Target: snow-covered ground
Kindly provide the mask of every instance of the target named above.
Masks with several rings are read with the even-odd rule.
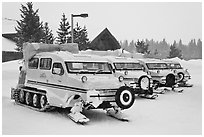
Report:
[[[170,135],[193,135],[202,134],[202,60],[193,60],[187,61],[179,60],[184,67],[188,69],[192,77],[191,83],[195,85],[191,88],[184,88],[184,92],[182,93],[169,92],[161,95],[155,100],[142,99],[137,97],[136,101],[132,107],[124,112],[129,118],[130,122],[122,122],[107,116],[103,110],[93,110],[85,111],[85,115],[91,120],[87,125],[78,125],[57,111],[45,112],[38,112],[21,106],[15,105],[15,103],[10,100],[10,88],[15,86],[17,82],[19,73],[18,68],[18,61],[7,62],[2,64],[2,133],[11,135],[16,134],[33,134],[37,135],[42,134],[80,134],[117,134],[122,135],[126,134],[149,135],[161,134]]]

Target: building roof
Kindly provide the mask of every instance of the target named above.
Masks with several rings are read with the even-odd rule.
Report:
[[[93,50],[102,50],[100,51],[113,50],[120,49],[121,47],[119,43],[116,39],[110,32],[106,27],[90,44],[90,48]]]
[[[2,36],[3,37],[10,40],[14,42],[16,42],[15,38],[17,35],[17,33],[6,33],[2,34]]]

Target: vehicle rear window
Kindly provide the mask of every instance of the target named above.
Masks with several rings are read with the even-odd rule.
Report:
[[[168,69],[167,64],[163,63],[147,63],[147,67],[150,69]]]
[[[40,69],[49,70],[51,69],[52,59],[50,58],[41,58],[40,61]]]
[[[38,68],[38,64],[39,60],[38,58],[32,58],[29,60],[28,67],[30,69],[37,69]]]
[[[118,70],[142,70],[142,66],[138,63],[114,63],[114,65],[117,71]]]

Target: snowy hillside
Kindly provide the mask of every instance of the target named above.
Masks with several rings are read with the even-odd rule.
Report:
[[[193,135],[202,134],[202,60],[193,60],[187,61],[179,60],[184,67],[188,69],[192,77],[190,83],[195,85],[191,88],[185,88],[183,93],[170,92],[161,95],[155,100],[142,99],[137,97],[136,101],[132,107],[124,112],[129,118],[130,122],[122,122],[107,116],[103,110],[93,110],[85,111],[85,115],[91,120],[87,125],[80,125],[76,124],[56,110],[49,112],[38,112],[21,106],[15,105],[15,103],[10,100],[10,88],[15,87],[17,82],[19,73],[18,68],[18,61],[7,62],[2,64],[2,133],[7,135],[22,134],[33,134],[37,135],[42,134],[46,134],[50,135],[57,134],[102,134],[117,134],[122,135],[126,134],[147,135],[155,135],[159,134],[172,135]]]

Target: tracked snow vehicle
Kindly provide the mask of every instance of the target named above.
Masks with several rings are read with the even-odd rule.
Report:
[[[122,57],[106,56],[106,57],[111,63],[114,71],[114,75],[119,78],[120,81],[124,81],[125,85],[126,85],[130,87],[134,90],[134,93],[141,97],[147,98],[150,99],[154,99],[159,96],[153,92],[153,82],[152,77],[145,72],[144,73],[143,68],[140,64],[138,60],[130,58]]]
[[[122,116],[121,110],[130,108],[133,104],[135,98],[132,89],[126,86],[115,77],[113,76],[111,66],[108,61],[102,58],[94,56],[74,54],[70,53],[70,51],[77,53],[78,49],[75,44],[55,45],[51,44],[25,43],[23,48],[24,62],[20,72],[19,80],[17,86],[11,90],[11,98],[14,99],[17,104],[21,105],[40,111],[45,111],[55,107],[63,108],[67,110],[67,114],[74,122],[85,123],[90,120],[82,114],[82,110],[87,109],[97,109],[101,108],[107,111],[107,114],[121,120],[127,120]]]
[[[178,77],[174,72],[170,71],[170,70],[165,62],[161,60],[155,59],[139,59],[140,64],[144,67],[145,72],[147,72],[152,77],[154,85],[155,84],[157,84],[157,87],[174,87],[174,85],[176,85],[178,81]]]
[[[164,60],[167,64],[168,68],[173,72],[177,74],[179,78],[178,81],[178,85],[184,87],[191,87],[194,85],[186,83],[191,79],[191,78],[190,74],[187,69],[184,69],[179,62],[170,60]]]

